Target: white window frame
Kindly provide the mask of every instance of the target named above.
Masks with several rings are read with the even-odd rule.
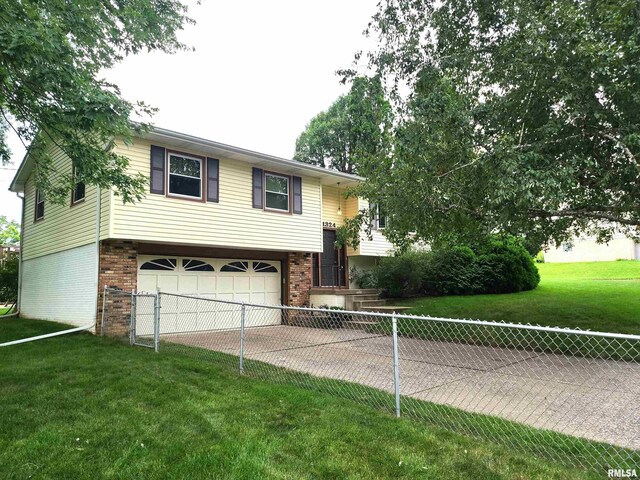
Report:
[[[264,209],[271,211],[289,213],[291,212],[291,177],[287,175],[277,174],[278,173],[264,172]],[[272,193],[280,195],[284,195],[282,192],[270,191],[267,188],[267,176],[282,178],[286,179],[287,183],[287,209],[283,209],[271,207],[267,206],[267,193]]]
[[[44,204],[45,200],[40,190],[41,189],[36,189],[35,196],[35,204],[34,221],[38,221],[44,219],[45,210],[44,208]],[[38,206],[39,204],[43,204],[43,212],[41,216],[38,216]]]
[[[203,201],[204,193],[203,179],[204,175],[204,163],[202,158],[200,158],[177,152],[167,152],[167,162],[166,166],[167,172],[166,184],[168,197],[174,197],[199,201]],[[200,197],[195,196],[173,193],[170,191],[170,181],[171,175],[194,179],[198,179],[200,182]],[[175,173],[171,173],[170,165],[172,156],[192,160],[198,161],[200,165],[200,177],[196,177],[188,175],[179,174]]]
[[[387,220],[388,220],[387,216],[381,217],[379,204],[376,204],[375,219],[376,229],[379,230],[383,230],[386,228]],[[380,219],[383,218],[384,220],[384,226],[380,226]]]
[[[80,203],[84,201],[86,197],[86,183],[77,181],[77,167],[74,162],[72,166],[72,173],[74,181],[74,187],[72,191],[72,199],[71,204],[72,206],[76,204]],[[79,183],[83,183],[84,187],[84,193],[82,197],[78,198],[76,196],[76,190]]]

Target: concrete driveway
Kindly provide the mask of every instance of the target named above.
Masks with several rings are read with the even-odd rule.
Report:
[[[501,417],[528,425],[640,450],[640,364],[588,359],[503,348],[475,346],[409,338],[399,338],[400,391],[402,395],[462,409],[468,411]],[[390,336],[349,329],[329,329],[287,326],[272,326],[247,329],[245,337],[245,357],[316,376],[357,383],[393,393],[393,344]],[[162,340],[238,355],[239,349],[239,332],[235,330],[163,336]],[[348,393],[357,398],[356,390]]]

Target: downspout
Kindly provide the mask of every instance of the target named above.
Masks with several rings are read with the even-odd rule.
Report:
[[[22,204],[21,219],[20,231],[19,248],[19,260],[18,283],[18,290],[16,310],[15,315],[19,317],[20,312],[22,289],[23,265],[23,240],[25,211],[25,197],[16,192],[16,196],[21,199]]]
[[[96,321],[94,329],[94,333],[97,333],[97,320],[99,301],[99,285],[100,251],[100,233],[101,211],[101,188],[96,185],[96,215],[95,238],[96,255],[95,280],[95,286],[94,290],[95,294],[95,306],[94,311],[96,315]]]

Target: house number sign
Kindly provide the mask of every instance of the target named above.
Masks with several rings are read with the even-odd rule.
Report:
[[[332,228],[336,228],[336,223],[334,222],[329,222],[326,221],[322,222],[322,224],[323,227]]]

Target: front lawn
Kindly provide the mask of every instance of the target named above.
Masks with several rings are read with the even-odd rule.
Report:
[[[0,316],[10,314],[13,309],[10,307],[8,307],[0,306]]]
[[[0,432],[0,478],[445,478],[598,478],[607,473],[594,474],[514,452],[510,449],[404,419],[399,420],[370,408],[315,392],[246,378],[195,357],[164,354],[85,334],[75,334],[0,349],[0,410],[2,417]],[[0,342],[66,327],[48,322],[6,319],[0,321]]]
[[[600,262],[553,264],[538,264],[541,280],[539,287],[532,291],[508,294],[492,295],[425,297],[394,302],[412,307],[409,313],[420,315],[515,322],[567,327],[623,333],[640,334],[640,261],[617,261],[613,262]]]

